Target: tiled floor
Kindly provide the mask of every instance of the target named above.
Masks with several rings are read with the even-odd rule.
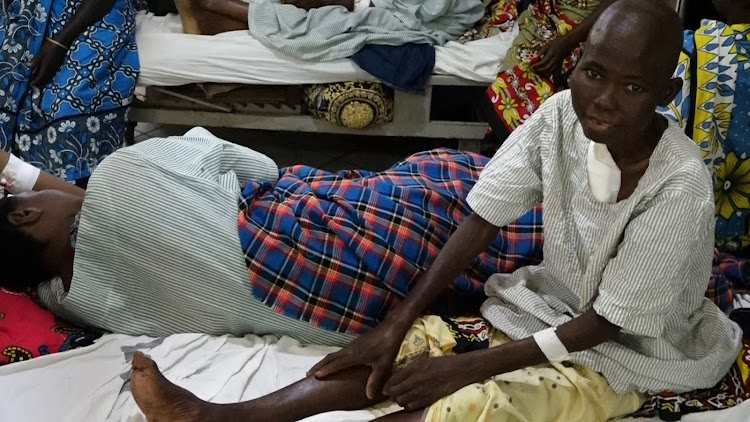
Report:
[[[321,134],[313,133],[275,132],[220,128],[206,128],[219,137],[249,147],[265,154],[274,159],[280,167],[303,164],[331,171],[350,169],[382,170],[399,160],[415,152],[426,150],[440,146],[456,148],[456,144],[421,139],[405,138],[387,138]],[[163,137],[184,134],[190,127],[169,125],[161,126],[145,123],[139,123],[136,129],[136,142],[155,137]]]

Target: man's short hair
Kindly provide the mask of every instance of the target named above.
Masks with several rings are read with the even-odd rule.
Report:
[[[44,265],[43,256],[45,246],[41,243],[22,231],[18,226],[12,224],[7,217],[21,205],[19,200],[12,196],[0,198],[0,287],[14,292],[24,292],[35,288],[41,283],[50,279],[51,275]]]

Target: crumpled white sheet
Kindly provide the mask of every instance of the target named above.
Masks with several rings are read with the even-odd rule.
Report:
[[[312,365],[336,348],[317,346],[301,347],[297,341],[287,338],[247,336],[243,338],[217,337],[195,334],[180,334],[161,339],[120,335],[107,335],[88,347],[0,367],[0,397],[4,398],[0,410],[0,421],[44,422],[49,421],[104,421],[141,422],[145,419],[132,398],[129,388],[130,361],[135,350],[139,350],[152,357],[169,380],[187,389],[203,399],[219,403],[244,401],[267,394],[299,380]],[[683,418],[685,422],[742,422],[750,420],[750,401],[738,407],[724,411],[690,415]],[[333,412],[309,418],[305,422],[341,421],[354,422],[373,420],[373,414],[365,410],[352,412]]]
[[[348,59],[325,62],[312,62],[295,59],[264,47],[246,31],[235,31],[212,36],[190,35],[182,33],[182,25],[178,15],[157,16],[142,12],[137,17],[137,42],[141,69],[138,84],[142,86],[176,86],[194,83],[229,83],[271,85],[290,85],[338,82],[356,80],[377,80]],[[517,26],[513,31],[488,38],[463,44],[452,42],[436,48],[436,62],[434,74],[458,76],[471,81],[490,83],[495,80],[498,70],[518,31]]]

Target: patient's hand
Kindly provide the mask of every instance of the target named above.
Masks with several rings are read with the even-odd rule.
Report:
[[[366,394],[369,399],[374,399],[382,397],[383,387],[391,373],[394,361],[398,353],[406,331],[388,322],[384,322],[372,330],[356,339],[345,348],[337,352],[330,354],[312,368],[307,375],[322,378],[350,368],[361,366],[371,367],[371,372],[366,387]]]
[[[288,4],[293,5],[299,8],[306,10],[328,6],[342,6],[346,8],[350,11],[354,11],[354,0],[282,0],[282,4]]]

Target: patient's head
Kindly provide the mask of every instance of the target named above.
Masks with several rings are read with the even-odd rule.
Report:
[[[15,291],[23,291],[34,288],[39,284],[57,275],[57,269],[61,267],[59,261],[71,253],[65,253],[65,247],[70,248],[70,230],[73,218],[80,207],[81,200],[74,196],[57,191],[44,191],[36,193],[27,193],[0,199],[0,287]]]
[[[588,138],[600,143],[620,142],[632,137],[648,133],[656,124],[656,106],[668,106],[682,86],[682,80],[672,78],[682,45],[682,23],[676,12],[660,1],[644,0],[620,0],[605,10],[590,32],[583,56],[570,80],[574,108]]]

